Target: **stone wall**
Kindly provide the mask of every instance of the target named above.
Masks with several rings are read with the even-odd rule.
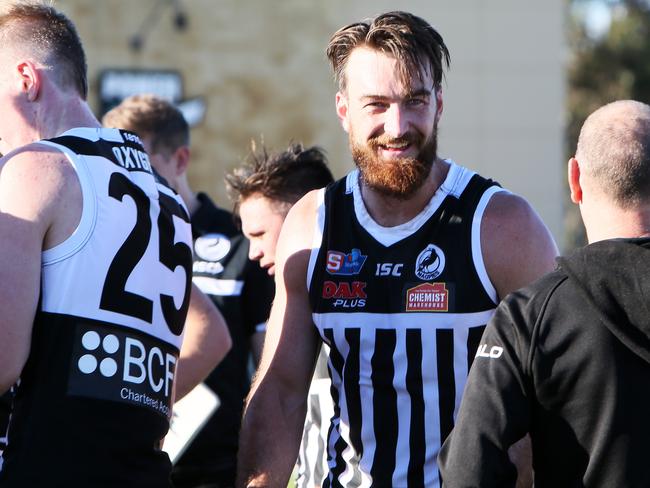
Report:
[[[352,167],[345,133],[341,130],[334,112],[335,85],[323,51],[330,36],[339,26],[395,8],[396,3],[385,0],[327,0],[178,0],[60,0],[55,4],[69,15],[77,25],[88,52],[92,107],[97,107],[97,82],[100,71],[107,68],[179,69],[184,79],[184,97],[203,96],[207,102],[207,117],[192,132],[193,160],[189,176],[196,188],[209,192],[221,205],[230,206],[223,186],[223,175],[245,157],[251,139],[263,139],[270,148],[282,149],[291,141],[303,141],[306,145],[318,144],[327,150],[335,176],[341,176]],[[452,65],[445,84],[444,113],[440,126],[440,153],[495,179],[532,202],[559,241],[562,237],[562,214],[564,167],[562,148],[564,109],[564,1],[524,2],[513,0],[423,0],[400,1],[399,7],[425,17],[441,32],[451,51]],[[174,25],[174,4],[179,5],[187,16],[187,28],[179,31]],[[139,32],[145,39],[141,50],[133,51],[128,41]]]

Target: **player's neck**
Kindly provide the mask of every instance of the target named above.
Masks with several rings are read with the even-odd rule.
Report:
[[[438,158],[433,165],[429,175],[422,186],[416,191],[414,195],[406,200],[388,196],[380,193],[368,187],[361,182],[360,186],[364,204],[371,217],[380,225],[386,227],[392,227],[406,223],[418,215],[429,202],[446,177],[449,170],[449,164]]]
[[[185,203],[191,216],[197,210],[200,205],[200,203],[196,194],[189,186],[185,178],[180,178],[176,185],[175,189],[181,197]]]
[[[40,131],[41,138],[51,138],[59,135],[73,128],[80,127],[102,127],[88,106],[86,102],[75,97],[70,97],[70,100],[56,104],[59,106],[44,111],[45,114],[40,121]]]

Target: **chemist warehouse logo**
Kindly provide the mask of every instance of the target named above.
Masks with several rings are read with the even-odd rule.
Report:
[[[73,361],[70,368],[68,394],[132,404],[148,408],[169,418],[171,414],[173,384],[177,359],[177,353],[171,346],[150,336],[142,334],[128,334],[115,327],[98,326],[78,326],[73,353]]]

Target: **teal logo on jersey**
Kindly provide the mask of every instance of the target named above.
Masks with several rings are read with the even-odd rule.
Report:
[[[334,275],[354,275],[359,274],[367,258],[367,255],[363,255],[360,250],[355,248],[348,254],[331,250],[327,252],[326,267],[328,273]]]

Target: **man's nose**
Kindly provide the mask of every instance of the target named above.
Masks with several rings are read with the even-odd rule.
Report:
[[[249,259],[253,261],[257,261],[261,259],[262,255],[263,255],[261,246],[258,246],[252,242],[250,243],[249,252]]]
[[[385,112],[384,131],[387,135],[393,138],[398,138],[404,135],[408,130],[408,123],[406,114],[403,108],[397,103],[392,103]]]

